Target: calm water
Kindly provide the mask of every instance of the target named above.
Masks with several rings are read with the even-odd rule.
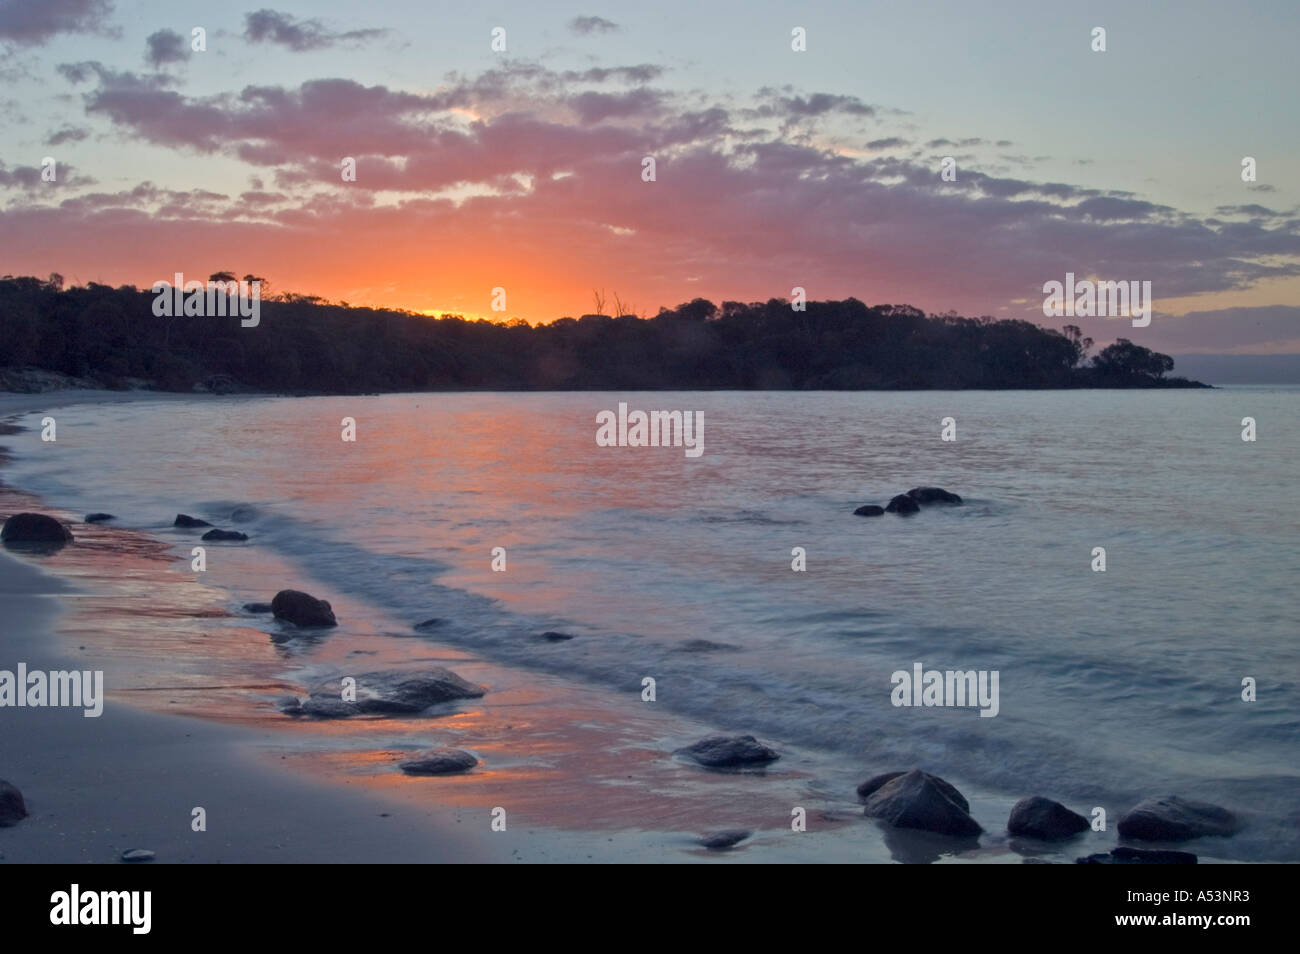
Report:
[[[436,636],[508,663],[552,671],[621,692],[639,692],[643,675],[658,679],[658,703],[729,728],[840,756],[845,778],[821,780],[831,787],[912,763],[1009,797],[1037,792],[1116,815],[1144,795],[1175,792],[1240,808],[1253,822],[1228,848],[1228,856],[1300,858],[1300,668],[1294,588],[1300,571],[1300,505],[1294,487],[1300,448],[1300,391],[1243,389],[1205,392],[455,394],[303,399],[226,399],[59,410],[57,445],[39,442],[39,413],[23,420],[33,430],[7,439],[17,456],[7,479],[64,507],[115,512],[124,524],[167,532],[175,512],[186,512],[251,533],[252,545],[221,550],[223,560],[254,560],[262,547],[300,567],[303,578],[281,584],[346,594],[407,625],[435,616],[448,621]],[[890,674],[916,662],[938,669],[999,670],[1000,715],[981,719],[976,709],[892,707]],[[702,410],[705,454],[689,460],[680,448],[597,448],[594,415],[625,400],[632,408]],[[967,499],[964,506],[868,520],[851,512],[919,484],[944,486]],[[542,629],[564,629],[580,638],[556,645],[530,638]],[[257,521],[233,525],[228,514],[239,503],[256,507]],[[940,418],[957,418],[957,442],[940,441]],[[357,419],[358,442],[339,440],[342,417]],[[1241,441],[1242,417],[1257,418],[1259,441]],[[491,548],[506,547],[507,572],[491,571]],[[807,572],[791,572],[791,548],[806,548]],[[1240,701],[1245,676],[1258,680],[1258,702]],[[1108,572],[1090,570],[1094,546],[1106,547]],[[232,591],[232,603],[271,595]]]

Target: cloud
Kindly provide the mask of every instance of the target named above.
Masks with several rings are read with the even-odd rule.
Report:
[[[49,135],[46,141],[46,145],[53,146],[62,145],[66,143],[82,141],[88,137],[89,130],[81,127],[65,126],[65,127]]]
[[[614,32],[620,29],[619,25],[599,16],[578,16],[569,22],[569,29],[577,35],[587,35]]]
[[[322,49],[344,42],[369,40],[383,35],[388,31],[377,29],[366,29],[343,32],[336,32],[327,28],[322,21],[316,19],[298,20],[289,14],[266,9],[246,14],[244,37],[251,42],[266,42],[279,44],[297,52]]]
[[[180,34],[168,29],[162,29],[150,35],[146,40],[146,51],[145,58],[148,63],[157,69],[169,63],[185,61],[189,54],[189,48],[184,39]]]
[[[103,33],[110,32],[106,22],[113,11],[111,0],[0,0],[0,38],[21,45],[41,45],[60,33]]]

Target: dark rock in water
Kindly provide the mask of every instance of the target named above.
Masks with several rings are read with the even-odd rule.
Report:
[[[1198,857],[1193,853],[1171,850],[1156,850],[1140,849],[1124,846],[1120,846],[1107,853],[1098,853],[1076,859],[1076,864],[1198,864]]]
[[[1009,817],[1007,829],[1010,834],[1047,840],[1054,840],[1067,838],[1090,827],[1087,819],[1059,803],[1041,796],[1031,796],[1020,799],[1013,807]]]
[[[204,541],[246,541],[249,539],[247,535],[241,532],[235,531],[229,531],[218,529],[213,529],[204,534],[201,539]]]
[[[703,639],[691,639],[677,647],[680,651],[694,653],[702,653],[720,651],[738,651],[739,647],[731,644],[721,643]]]
[[[0,827],[12,826],[28,815],[23,797],[19,789],[7,781],[0,779]]]
[[[173,526],[183,528],[192,528],[209,527],[212,525],[206,521],[183,514],[178,514],[174,521]]]
[[[444,620],[440,618],[431,618],[414,625],[414,630],[422,630],[420,631],[431,629],[443,624]]]
[[[153,861],[155,857],[155,852],[145,849],[128,849],[122,853],[121,860],[128,863]]]
[[[330,605],[327,601],[317,599],[301,591],[283,590],[276,594],[272,601],[272,611],[276,618],[282,619],[299,626],[336,626],[337,622]]]
[[[907,495],[920,504],[942,503],[959,504],[963,502],[961,496],[949,492],[941,488],[933,487],[917,487],[908,491]]]
[[[318,685],[295,713],[322,718],[342,718],[362,714],[407,714],[421,712],[436,704],[462,699],[482,697],[486,692],[483,688],[468,682],[450,670],[437,668],[424,672],[388,671],[356,675],[356,702],[343,701],[341,682],[336,679]]]
[[[700,845],[711,850],[724,850],[729,849],[750,836],[752,832],[745,830],[725,830],[706,834],[697,840]]]
[[[114,515],[100,512],[87,514],[84,519],[85,523],[90,524],[103,522],[116,519]]]
[[[242,606],[244,610],[251,613],[269,613],[273,612],[273,607],[271,603],[247,603]]]
[[[860,799],[865,800],[883,785],[906,774],[902,771],[895,771],[874,776],[860,784],[857,789],[857,793]],[[929,776],[932,781],[955,803],[965,812],[969,812],[969,805],[967,801],[957,789],[945,780],[936,776]]]
[[[878,516],[882,515],[886,512],[884,508],[877,505],[863,505],[854,510],[854,515],[865,516]]]
[[[875,817],[901,828],[914,828],[955,836],[975,836],[983,829],[968,813],[968,809],[949,795],[956,789],[942,780],[919,770],[912,770],[881,785],[867,798],[864,815]]]
[[[241,506],[234,509],[231,515],[231,520],[235,522],[250,522],[256,519],[258,515],[256,510],[251,507],[245,506]]]
[[[7,543],[65,544],[73,541],[73,535],[61,522],[54,518],[44,514],[25,512],[12,515],[5,522],[0,532],[0,539]]]
[[[1239,829],[1240,824],[1233,814],[1220,806],[1170,795],[1145,799],[1118,820],[1118,832],[1122,837],[1150,841],[1180,841],[1202,836],[1230,836]]]
[[[462,750],[447,748],[442,748],[419,753],[411,759],[400,762],[399,767],[408,774],[427,775],[440,775],[464,772],[474,768],[479,761],[471,754]]]
[[[778,759],[780,754],[758,742],[752,735],[730,737],[718,736],[706,738],[678,751],[702,765],[717,768],[726,768],[763,765]]]
[[[555,631],[547,631],[540,634],[539,638],[551,642],[558,642],[571,640],[575,636]]]
[[[909,514],[918,512],[920,508],[918,503],[912,498],[904,494],[900,494],[892,498],[885,509],[890,513],[903,514]]]

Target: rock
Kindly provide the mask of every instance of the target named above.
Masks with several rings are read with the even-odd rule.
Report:
[[[779,758],[779,754],[758,742],[752,735],[730,737],[720,736],[709,737],[678,751],[706,767],[723,768],[741,767],[766,764]]]
[[[122,853],[121,860],[128,863],[152,861],[155,857],[155,852],[145,849],[128,849]]]
[[[877,505],[863,505],[854,510],[854,515],[865,516],[878,516],[882,515],[886,512],[884,508]]]
[[[918,512],[920,508],[918,503],[912,498],[904,494],[900,494],[892,498],[886,508],[887,512],[903,515]]]
[[[1171,850],[1156,850],[1140,849],[1124,846],[1120,846],[1107,853],[1098,853],[1076,859],[1076,864],[1198,864],[1198,857],[1193,853]]]
[[[276,594],[272,601],[272,611],[276,618],[285,620],[298,626],[336,626],[337,622],[329,603],[315,598],[301,591],[283,590]]]
[[[961,496],[949,492],[941,488],[933,487],[917,487],[908,491],[907,495],[920,504],[942,503],[959,504],[963,502]]]
[[[5,522],[0,532],[0,539],[7,543],[65,544],[74,541],[71,533],[59,520],[44,514],[24,512],[12,515]]]
[[[865,800],[880,787],[889,782],[906,774],[903,770],[875,775],[859,785],[857,789],[857,793],[860,799]],[[934,783],[942,789],[948,797],[964,811],[969,813],[969,804],[957,789],[945,780],[936,776],[930,776]]]
[[[100,512],[87,514],[84,519],[85,523],[90,524],[103,522],[116,519],[114,515]]]
[[[295,713],[320,718],[342,718],[362,714],[397,714],[421,712],[434,705],[454,700],[483,697],[484,689],[465,680],[450,670],[436,668],[425,672],[393,671],[376,672],[356,676],[356,702],[343,701],[341,683],[336,679],[318,685]]]
[[[574,638],[572,635],[554,631],[547,631],[540,634],[539,638],[547,641],[554,642],[568,641]]]
[[[461,749],[442,748],[419,753],[411,759],[399,763],[399,767],[408,774],[427,775],[442,775],[468,771],[478,764],[477,758]]]
[[[209,527],[212,525],[206,521],[183,514],[178,514],[174,521],[173,526],[183,528],[192,528]]]
[[[19,789],[7,781],[0,779],[0,827],[12,826],[28,815],[23,797]]]
[[[708,833],[697,839],[700,845],[711,850],[724,850],[729,849],[750,836],[752,832],[745,830],[724,830],[719,832]]]
[[[256,602],[254,603],[247,603],[242,606],[244,610],[251,613],[273,613],[273,607],[271,603],[266,603]]]
[[[1145,799],[1118,820],[1118,832],[1122,837],[1150,841],[1180,841],[1203,836],[1229,836],[1241,827],[1235,816],[1226,809],[1209,803],[1185,799],[1172,795]]]
[[[218,529],[213,529],[204,534],[201,538],[204,541],[245,541],[249,539],[247,535],[241,532],[235,531],[229,531]]]
[[[955,791],[951,785],[918,769],[907,772],[885,783],[869,795],[864,811],[864,815],[881,819],[897,827],[920,829],[955,836],[975,836],[983,830],[968,813],[968,809],[950,796],[949,791]]]
[[[413,629],[421,631],[431,629],[443,624],[444,620],[440,618],[431,618],[414,625]]]
[[[1059,803],[1041,796],[1028,796],[1016,802],[1010,813],[1007,829],[1010,834],[1047,840],[1054,840],[1067,838],[1090,827],[1087,819]]]
[[[681,652],[700,653],[738,651],[739,647],[735,645],[711,641],[699,638],[688,640],[677,647]]]
[[[231,520],[235,522],[250,522],[256,519],[258,515],[256,510],[248,506],[235,507],[231,515]]]

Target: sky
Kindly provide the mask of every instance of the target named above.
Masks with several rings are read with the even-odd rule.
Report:
[[[1082,327],[1101,342],[1123,337],[1171,353],[1300,353],[1300,111],[1294,57],[1300,2],[884,2],[439,3],[417,2],[229,4],[114,0],[0,0],[0,272],[147,287],[178,272],[199,280],[220,269],[263,276],[272,288],[358,304],[536,323],[595,311],[593,288],[644,316],[692,299],[762,301],[804,288],[809,299],[845,298]],[[1044,318],[1043,284],[1072,274],[1099,280],[1151,281],[1155,316],[1145,329],[1124,318]],[[1242,181],[1242,158],[1255,159],[1256,181]],[[345,156],[355,160],[355,182],[340,175]],[[1094,50],[1094,27],[1105,28],[1106,50]],[[807,49],[792,49],[794,29],[803,28]],[[952,157],[955,180],[940,176],[944,157]],[[45,160],[54,159],[55,181],[41,179]],[[495,28],[504,30],[505,50],[492,49]]]

